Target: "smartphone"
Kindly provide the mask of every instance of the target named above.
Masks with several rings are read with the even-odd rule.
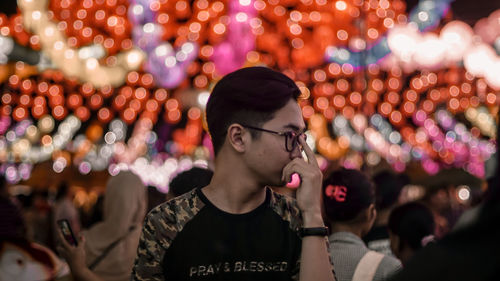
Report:
[[[57,220],[57,224],[61,230],[62,233],[64,237],[68,243],[74,246],[77,246],[78,244],[74,234],[71,228],[69,221],[67,219]]]

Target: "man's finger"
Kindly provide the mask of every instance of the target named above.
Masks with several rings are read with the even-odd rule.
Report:
[[[317,161],[314,153],[308,145],[304,138],[298,138],[299,141],[308,159],[308,163],[313,164],[314,166],[319,168]]]
[[[300,178],[300,182],[302,182],[302,173],[306,167],[303,166],[307,165],[304,161],[298,158],[296,158],[286,165],[283,170],[282,175],[282,179],[285,183],[286,184],[292,181],[292,178],[293,174],[297,174]]]
[[[294,167],[297,165],[295,161],[292,161],[286,165],[283,169],[282,174],[282,181],[286,184],[290,182],[292,178],[292,174],[297,173],[298,173],[297,169]]]

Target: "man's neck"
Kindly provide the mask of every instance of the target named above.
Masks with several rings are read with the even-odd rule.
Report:
[[[218,208],[226,212],[234,214],[241,214],[249,212],[261,205],[265,201],[266,195],[266,188],[254,180],[256,179],[248,173],[237,163],[231,163],[231,161],[220,161],[223,163],[216,163],[216,167],[215,172],[209,185],[203,188],[202,191],[209,201]]]

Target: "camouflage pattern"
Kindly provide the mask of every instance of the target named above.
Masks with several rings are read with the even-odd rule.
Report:
[[[285,221],[289,222],[290,226],[290,229],[297,233],[297,236],[302,225],[301,212],[295,199],[272,191],[272,196],[270,202],[271,207],[274,211],[276,213]]]
[[[138,248],[137,255],[132,273],[131,280],[166,280],[163,272],[162,263],[165,252],[169,247],[177,235],[190,220],[203,208],[204,204],[196,194],[196,189],[185,194],[175,198],[156,207],[146,216]]]
[[[274,192],[273,191],[270,204],[276,214],[277,213],[283,220],[288,222],[291,230],[299,236],[299,232],[302,225],[302,220],[301,213],[296,200],[290,197],[280,194]],[[300,259],[298,259],[293,271],[292,272],[292,280],[299,280],[300,263]]]

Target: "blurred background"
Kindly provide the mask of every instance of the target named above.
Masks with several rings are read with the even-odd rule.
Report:
[[[212,87],[223,75],[242,67],[264,65],[283,72],[295,81],[303,93],[299,102],[308,127],[308,139],[325,174],[338,167],[361,169],[370,175],[387,168],[406,177],[406,196],[419,197],[427,190],[439,187],[456,204],[471,205],[486,189],[485,181],[493,175],[497,146],[498,110],[500,99],[500,1],[411,0],[266,0],[191,1],[153,0],[21,0],[17,1],[3,0],[0,5],[0,172],[8,180],[10,195],[37,201],[39,210],[50,206],[61,183],[68,184],[74,196],[73,201],[80,210],[90,210],[103,192],[107,179],[122,170],[133,170],[155,194],[167,193],[172,176],[193,166],[212,167],[213,154],[204,119],[204,108]],[[296,182],[288,186],[292,192]]]

